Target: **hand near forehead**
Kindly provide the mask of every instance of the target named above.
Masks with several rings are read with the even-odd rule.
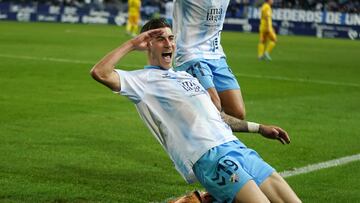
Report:
[[[162,35],[164,31],[163,30],[162,28],[158,28],[160,29],[155,29],[144,32],[135,37],[136,38],[131,39],[131,42],[135,50],[142,51],[147,50],[148,48],[149,42],[153,39],[157,37]]]

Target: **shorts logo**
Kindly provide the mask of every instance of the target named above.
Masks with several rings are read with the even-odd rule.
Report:
[[[212,178],[213,181],[220,186],[222,186],[226,184],[226,180],[230,181],[232,183],[239,182],[239,178],[235,171],[237,171],[239,167],[233,160],[227,159],[223,159],[219,161],[216,174],[214,178]],[[231,177],[227,179],[226,177]]]
[[[233,173],[230,177],[230,182],[235,183],[235,182],[239,182],[239,178],[238,175],[234,174]]]
[[[222,186],[226,184],[225,177],[221,176],[220,175],[217,171],[216,173],[216,176],[213,178],[211,179],[214,181],[218,181],[216,183],[220,186]]]

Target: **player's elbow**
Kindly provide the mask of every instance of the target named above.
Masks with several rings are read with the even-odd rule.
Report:
[[[98,80],[99,78],[99,74],[95,67],[94,67],[90,70],[90,74],[93,79]]]
[[[101,69],[100,69],[96,66],[95,66],[90,70],[90,74],[92,78],[98,81],[104,81],[106,78],[106,76]]]

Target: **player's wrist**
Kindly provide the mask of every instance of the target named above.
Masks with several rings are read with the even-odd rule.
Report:
[[[258,133],[260,129],[260,124],[253,122],[247,122],[248,132],[254,133]]]

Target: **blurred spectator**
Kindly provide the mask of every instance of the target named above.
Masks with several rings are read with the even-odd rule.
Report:
[[[324,10],[323,9],[323,4],[321,2],[317,2],[315,6],[315,10],[318,11]]]
[[[341,12],[354,13],[358,13],[359,15],[360,9],[360,1],[358,0],[278,0],[282,3],[277,3],[272,7],[285,8],[296,9],[311,10],[324,11]]]
[[[319,11],[346,12],[349,13],[360,13],[360,0],[273,0],[273,8],[280,8],[297,9]],[[88,7],[95,8],[99,10],[108,9],[116,9],[119,11],[123,11],[127,10],[127,0],[0,0],[0,2],[5,2],[31,5],[32,4],[42,4],[60,6]],[[247,7],[252,6],[259,7],[265,0],[230,0],[227,15],[229,17],[241,18],[246,16]],[[149,16],[149,17],[158,15],[160,13],[165,14],[165,5],[167,2],[173,0],[143,0],[142,3],[144,6],[145,17]]]

